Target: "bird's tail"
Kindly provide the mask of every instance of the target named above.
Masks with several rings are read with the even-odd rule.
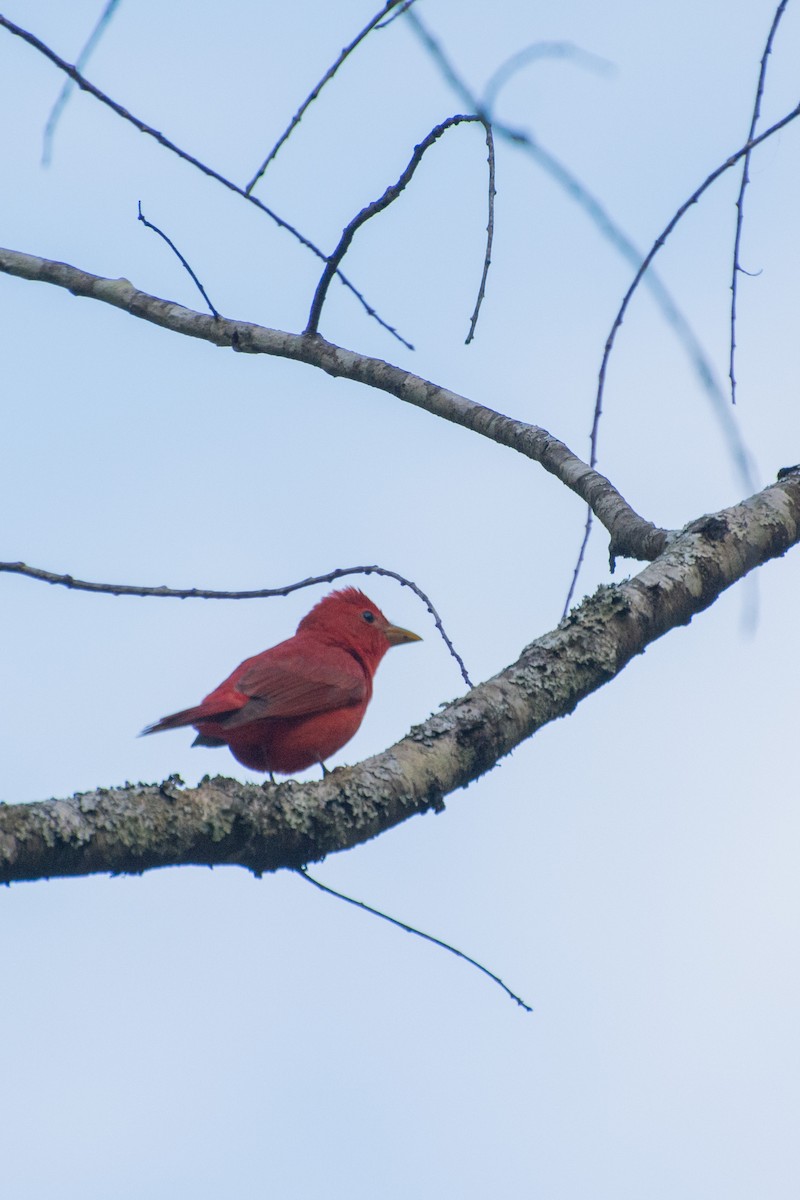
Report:
[[[208,715],[200,705],[164,717],[142,730],[140,736],[187,726],[191,726],[202,720],[204,715]]]

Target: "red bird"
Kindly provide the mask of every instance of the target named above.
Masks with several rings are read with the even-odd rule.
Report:
[[[197,706],[165,717],[143,730],[144,734],[193,725],[199,733],[193,744],[214,747],[227,744],[237,761],[257,771],[290,774],[323,762],[351,739],[360,726],[372,694],[374,673],[390,646],[422,640],[416,634],[389,623],[378,607],[356,588],[350,587],[326,595],[300,623],[293,637],[245,661]]]

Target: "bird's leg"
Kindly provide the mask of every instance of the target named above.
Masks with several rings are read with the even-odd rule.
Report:
[[[319,764],[321,767],[323,775],[323,778],[331,773],[328,769],[323,761],[319,759]]]

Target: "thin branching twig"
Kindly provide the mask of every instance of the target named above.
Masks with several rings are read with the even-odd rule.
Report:
[[[640,265],[618,311],[605,345],[599,375],[590,441],[591,445],[590,465],[593,469],[597,463],[597,448],[606,374],[610,354],[613,348],[617,332],[623,322],[629,303],[653,260],[684,215],[716,180],[741,159],[749,155],[754,148],[800,116],[800,103],[795,108],[757,137],[749,137],[747,143],[716,168],[680,207],[656,240]],[[724,428],[742,478],[748,487],[755,487],[749,458],[727,408],[720,410]],[[579,557],[565,606],[565,612],[572,598],[592,523],[592,514],[589,512]]]
[[[437,611],[427,594],[413,581],[392,570],[376,565],[370,565],[341,568],[280,587],[231,591],[192,588],[186,589],[175,589],[164,586],[152,587],[84,581],[67,574],[59,574],[18,562],[0,562],[0,572],[18,575],[74,590],[118,596],[122,595],[153,598],[229,600],[247,600],[286,596],[298,590],[357,574],[382,576],[396,580],[401,586],[409,588],[425,605],[450,653],[458,665],[463,679],[469,688],[473,686],[464,662],[447,634]]]
[[[731,403],[736,404],[736,389],[735,366],[738,277],[740,273],[746,273],[740,264],[740,249],[743,225],[744,197],[749,181],[749,169],[752,147],[749,147],[744,155],[740,187],[736,203],[737,214],[733,253],[731,290],[729,361],[729,376],[731,388]],[[762,56],[756,93],[748,136],[748,143],[753,140],[760,114],[768,61],[777,29],[789,0],[781,0],[775,12]]]
[[[294,226],[257,198],[205,163],[181,148],[156,129],[139,119],[86,79],[74,66],[63,59],[37,37],[0,14],[0,26],[21,39],[49,59],[55,66],[66,74],[84,91],[111,109],[115,114],[131,124],[141,132],[154,139],[163,147],[227,189],[250,203],[266,215],[280,228],[288,233],[321,260],[326,261],[327,255]],[[369,316],[408,349],[415,349],[396,329],[384,320],[346,276],[339,272],[338,277],[357,299]]]
[[[305,332],[310,335],[317,334],[322,310],[329,286],[358,229],[374,216],[385,209],[399,197],[413,176],[426,151],[450,128],[466,122],[479,122],[480,118],[474,115],[459,114],[450,117],[438,125],[415,147],[412,157],[397,182],[387,188],[381,197],[364,207],[346,226],[335,249],[328,258],[313,299]]]
[[[202,283],[188,262],[169,237],[157,226],[146,219],[142,211],[141,201],[138,201],[138,220],[161,237],[171,248],[194,282],[204,299],[215,319],[219,319],[220,315],[210,300]]]
[[[313,101],[317,99],[324,86],[332,79],[344,62],[373,29],[386,27],[388,23],[384,19],[391,10],[397,7],[401,0],[388,0],[382,8],[341,52],[337,59],[311,91],[293,117],[285,131],[281,135],[264,160],[244,190],[248,195],[265,173],[269,165],[292,133]]]
[[[524,1001],[505,984],[502,979],[476,960],[444,941],[407,924],[361,901],[357,900],[326,885],[309,875],[307,868],[300,868],[296,874],[321,891],[386,921],[398,928],[430,942],[465,961],[484,974],[500,987],[508,996],[527,1012],[532,1012],[533,1008]]]

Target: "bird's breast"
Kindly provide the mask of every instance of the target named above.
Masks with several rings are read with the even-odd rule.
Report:
[[[228,733],[227,738],[231,751],[240,762],[254,770],[275,772],[281,774],[292,774],[325,761],[345,745],[357,733],[368,704],[364,703],[300,717],[282,718],[266,718],[252,722]]]

